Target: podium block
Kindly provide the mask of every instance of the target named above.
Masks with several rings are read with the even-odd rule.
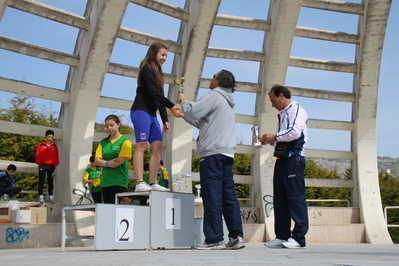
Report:
[[[132,197],[147,198],[150,202],[149,206],[111,204],[99,204],[64,206],[62,212],[62,239],[61,250],[65,251],[65,239],[94,239],[94,250],[116,250],[170,248],[194,247],[194,194],[153,191],[148,192],[126,192],[116,194],[116,203],[120,197]],[[74,236],[66,235],[66,211],[93,211],[95,215],[95,234],[91,236]]]
[[[145,206],[119,205],[108,204],[97,204],[95,214],[95,250],[112,250],[116,249],[120,250],[133,249],[148,249],[149,245],[150,225],[149,226],[150,214],[150,209]]]
[[[192,248],[194,243],[194,194],[184,193],[151,191],[149,192],[150,206],[150,214],[151,218],[150,227],[150,244],[151,248],[177,248],[188,247]]]

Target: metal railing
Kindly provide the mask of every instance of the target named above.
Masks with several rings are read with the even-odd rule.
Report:
[[[385,220],[388,228],[389,227],[399,227],[399,225],[392,225],[388,224],[388,211],[386,210],[391,209],[399,209],[399,206],[387,206],[384,208],[384,212]]]
[[[18,193],[27,194],[38,194],[38,191],[29,191],[23,190],[20,192]]]
[[[350,201],[346,199],[306,199],[307,202],[347,202],[348,206],[349,208],[350,206]]]

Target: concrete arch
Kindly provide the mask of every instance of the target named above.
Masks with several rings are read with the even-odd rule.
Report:
[[[173,84],[173,78],[183,76],[188,77],[184,86],[195,89],[186,91],[186,96],[195,101],[201,88],[208,88],[210,80],[202,76],[206,58],[219,58],[260,62],[259,77],[256,83],[238,82],[236,91],[257,94],[254,115],[236,115],[236,122],[249,125],[259,125],[263,131],[274,132],[275,113],[268,102],[267,91],[275,83],[285,84],[288,67],[305,68],[354,74],[353,92],[327,91],[316,88],[290,87],[293,95],[310,98],[347,102],[353,105],[352,122],[310,119],[308,127],[315,128],[352,131],[352,151],[307,150],[307,157],[352,159],[353,180],[331,181],[325,180],[307,181],[307,186],[321,186],[350,187],[353,192],[352,206],[360,206],[366,229],[367,241],[371,243],[391,243],[384,220],[379,192],[376,150],[376,107],[381,57],[391,0],[364,0],[361,4],[339,1],[315,0],[271,0],[268,15],[265,20],[219,14],[218,10],[222,0],[209,1],[203,0],[187,0],[183,9],[159,0],[122,0],[118,1],[88,0],[85,12],[82,16],[35,1],[23,0],[0,0],[0,19],[9,8],[16,9],[79,29],[74,53],[67,53],[0,35],[0,48],[9,51],[50,61],[69,66],[68,78],[64,91],[0,77],[0,90],[13,93],[18,93],[62,103],[56,136],[60,147],[63,151],[63,163],[58,170],[58,174],[67,178],[60,180],[55,189],[57,200],[71,204],[73,200],[69,192],[78,186],[90,155],[93,141],[97,141],[104,136],[93,131],[97,108],[102,107],[129,110],[133,99],[116,99],[100,96],[106,73],[136,78],[139,68],[110,62],[116,39],[120,39],[147,46],[155,41],[164,42],[175,55],[172,73],[165,73],[165,83],[171,84],[168,96],[172,101],[176,98],[176,90]],[[269,146],[257,151],[250,145],[237,145],[237,153],[252,154],[253,160],[251,176],[235,176],[237,183],[253,184],[253,205],[262,208],[268,239],[273,237],[273,215],[264,211],[262,197],[272,194],[273,156]],[[177,40],[169,40],[121,26],[128,5],[138,5],[180,20],[181,24]],[[191,152],[195,145],[192,140],[192,128],[180,120],[171,117],[172,130],[165,138],[164,162],[169,166],[172,179],[183,173],[191,172]],[[355,63],[295,57],[290,54],[294,36],[356,45]],[[303,7],[356,15],[359,19],[357,34],[352,34],[297,26],[298,17]],[[260,31],[265,35],[261,51],[254,51],[209,47],[214,25]],[[43,127],[0,121],[0,132],[37,136],[42,136]],[[85,229],[87,217],[76,217],[82,235]],[[33,171],[32,165],[16,162],[24,170]],[[193,180],[199,180],[198,173],[192,173]],[[1,161],[0,166],[9,162]]]

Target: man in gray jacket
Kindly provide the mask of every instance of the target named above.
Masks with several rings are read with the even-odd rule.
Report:
[[[179,94],[178,100],[181,104],[181,108],[184,115],[183,118],[186,122],[199,129],[199,135],[197,139],[197,152],[201,158],[200,161],[200,172],[201,192],[203,200],[204,212],[204,217],[203,230],[205,237],[205,243],[196,247],[199,249],[237,249],[244,248],[242,224],[239,206],[235,191],[235,187],[232,169],[234,161],[234,152],[236,144],[234,103],[232,95],[235,85],[235,79],[232,73],[226,70],[220,70],[213,78],[209,87],[211,91],[203,96],[195,102],[187,101],[183,94]],[[223,238],[223,225],[222,214],[226,223],[229,233],[229,242],[224,245]]]

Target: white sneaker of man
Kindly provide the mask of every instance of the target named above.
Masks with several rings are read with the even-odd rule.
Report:
[[[39,195],[39,201],[40,203],[44,203],[44,195]]]
[[[226,247],[226,249],[238,249],[245,248],[245,246],[243,238],[241,236],[237,236],[236,238],[231,237],[229,238],[229,242],[225,245]]]
[[[213,243],[209,244],[204,242],[203,244],[200,244],[196,246],[196,249],[201,250],[222,250],[226,249],[226,245],[222,242],[224,241],[219,241],[221,242]]]
[[[273,240],[269,242],[265,242],[264,245],[269,248],[280,248],[284,247],[281,245],[285,242],[286,242],[288,241],[284,240],[281,239],[276,238],[274,239]]]
[[[50,195],[49,198],[50,202],[54,202],[53,195]]]
[[[135,192],[141,192],[150,191],[152,189],[148,184],[143,181],[136,184]]]
[[[288,240],[282,243],[282,246],[286,248],[306,248],[306,246],[302,247],[295,239],[291,238],[288,239]]]

